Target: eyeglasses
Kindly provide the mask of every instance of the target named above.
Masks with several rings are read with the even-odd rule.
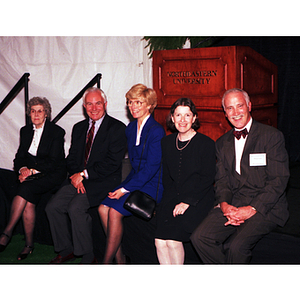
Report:
[[[144,102],[145,104],[145,101],[133,100],[128,100],[127,102],[127,106],[131,107],[132,106],[135,104],[137,107],[141,107]]]
[[[41,114],[45,111],[43,110],[35,110],[33,109],[29,112],[32,114],[38,113],[36,114]]]

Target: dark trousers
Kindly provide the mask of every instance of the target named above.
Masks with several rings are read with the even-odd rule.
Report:
[[[214,208],[198,227],[196,228],[191,237],[192,243],[200,257],[203,263],[215,263],[220,264],[225,263],[238,264],[247,263],[251,260],[252,254],[252,250],[258,241],[265,235],[272,231],[277,225],[274,223],[267,220],[258,212],[239,226],[227,225],[229,226],[224,226],[227,220],[224,216],[220,208]]]
[[[86,194],[77,193],[77,190],[70,184],[62,187],[52,198],[47,205],[45,209],[49,220],[52,237],[54,245],[54,250],[59,253],[65,250],[73,251],[76,256],[79,256],[93,252],[92,231],[92,220],[88,210],[90,206]]]

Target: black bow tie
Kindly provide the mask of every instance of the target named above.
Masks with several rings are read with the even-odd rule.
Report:
[[[248,132],[247,128],[242,129],[244,130],[239,131],[235,130],[233,131],[233,135],[239,140],[241,137],[242,135],[244,139],[248,134]]]

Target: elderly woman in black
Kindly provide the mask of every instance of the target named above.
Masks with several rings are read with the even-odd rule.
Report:
[[[162,199],[157,211],[157,225],[155,242],[159,264],[184,264],[184,251],[183,242],[188,242],[191,234],[196,227],[204,218],[213,206],[214,198],[213,184],[214,182],[216,158],[215,157],[215,145],[213,140],[197,131],[200,126],[195,105],[189,98],[179,98],[172,106],[167,121],[167,127],[175,133],[169,135],[162,139],[163,182],[164,190]]]
[[[60,185],[66,177],[65,155],[64,148],[64,139],[65,131],[60,127],[50,122],[51,116],[51,107],[49,102],[46,98],[34,97],[28,101],[27,108],[27,113],[30,117],[32,123],[21,128],[20,133],[20,144],[14,160],[14,169],[17,174],[19,182],[18,188],[15,196],[12,202],[10,217],[7,225],[0,237],[0,252],[4,251],[10,240],[15,225],[22,216],[24,226],[25,240],[25,246],[17,258],[19,260],[25,259],[34,250],[33,234],[35,223],[35,207],[38,203],[41,195]]]

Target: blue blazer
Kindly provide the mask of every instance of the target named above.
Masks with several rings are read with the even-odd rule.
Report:
[[[151,115],[143,127],[141,134],[140,143],[137,147],[136,145],[137,127],[137,122],[136,120],[128,124],[126,131],[128,154],[132,168],[126,179],[114,190],[116,190],[122,187],[131,192],[139,190],[148,194],[156,200],[157,189],[159,180],[159,185],[157,203],[161,201],[163,191],[162,180],[162,173],[161,160],[162,156],[161,145],[161,139],[165,136],[165,132],[162,126],[154,120],[154,119]],[[130,193],[127,193],[117,200],[106,197],[102,203],[103,204],[113,208],[125,216],[133,215],[123,207],[123,205]],[[141,157],[142,151],[146,137],[147,135],[147,138],[142,158]]]
[[[137,133],[137,119],[129,124],[126,129],[127,142],[128,146],[128,154],[132,168],[131,171],[125,180],[121,185],[127,190],[131,192],[135,190],[139,190],[148,194],[156,199],[159,175],[161,166],[162,151],[161,150],[161,139],[166,135],[163,127],[150,116],[143,128],[141,133],[140,144],[137,146],[135,145]],[[159,188],[157,203],[161,201],[163,191],[162,180],[162,171],[161,169]],[[146,137],[147,135],[147,138],[142,158],[141,157],[142,151]]]

